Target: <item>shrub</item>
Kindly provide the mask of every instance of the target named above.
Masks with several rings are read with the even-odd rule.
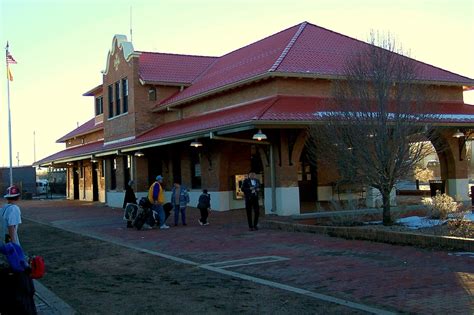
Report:
[[[427,182],[432,179],[434,178],[434,174],[433,170],[426,168],[415,167],[414,173],[415,179],[420,181],[421,182]]]
[[[474,238],[474,225],[472,221],[466,220],[462,218],[458,218],[451,220],[448,222],[449,234],[452,236],[468,238]]]
[[[431,198],[427,198],[422,200],[423,204],[425,204],[428,208],[428,217],[432,219],[439,219],[443,220],[448,218],[448,214],[453,213],[457,210],[459,205],[455,202],[453,198],[446,194],[440,194],[438,191],[437,195]]]

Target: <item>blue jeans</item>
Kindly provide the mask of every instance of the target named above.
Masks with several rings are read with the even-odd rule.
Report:
[[[159,226],[161,226],[165,224],[165,215],[163,207],[163,205],[159,204],[153,204],[151,208],[153,212],[153,216],[157,221],[157,217],[158,215],[159,222]]]
[[[181,216],[182,224],[185,225],[186,223],[186,218],[185,213],[186,207],[180,207],[179,203],[178,205],[174,205],[174,221],[175,225],[177,225],[179,220],[179,214],[181,211]]]

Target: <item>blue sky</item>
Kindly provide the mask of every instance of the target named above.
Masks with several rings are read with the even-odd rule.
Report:
[[[20,165],[30,164],[34,161],[33,131],[36,135],[36,160],[40,159],[64,148],[64,144],[55,144],[56,139],[93,117],[93,99],[81,95],[101,83],[101,72],[104,68],[114,34],[124,34],[130,38],[130,23],[133,27],[133,43],[136,50],[219,56],[296,24],[306,21],[366,41],[371,30],[391,33],[413,58],[474,79],[474,0],[375,0],[303,0],[295,1],[263,0],[170,0],[166,1],[154,0],[0,0],[0,43],[4,48],[7,40],[10,44],[10,51],[18,63],[12,66],[14,81],[10,84],[13,146],[13,164],[17,165],[17,152]],[[8,141],[5,66],[3,62],[0,67],[0,143],[0,166],[8,166]],[[130,8],[132,8],[132,24],[130,20]]]

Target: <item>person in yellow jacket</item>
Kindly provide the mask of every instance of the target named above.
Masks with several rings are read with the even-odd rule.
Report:
[[[168,229],[169,227],[165,222],[165,215],[163,205],[165,201],[164,190],[161,185],[163,178],[161,175],[158,175],[155,182],[150,186],[148,194],[148,198],[152,205],[151,209],[152,209],[155,219],[158,214],[160,229]]]

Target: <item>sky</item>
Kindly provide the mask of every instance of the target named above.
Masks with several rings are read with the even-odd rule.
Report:
[[[11,66],[14,79],[10,84],[10,99],[12,130],[12,150],[13,166],[30,164],[65,148],[65,144],[59,144],[55,141],[94,116],[94,99],[81,95],[102,83],[101,71],[105,69],[106,60],[115,34],[124,34],[130,39],[130,29],[132,29],[134,50],[200,55],[219,56],[305,21],[365,41],[372,30],[391,34],[402,47],[413,58],[474,79],[474,0],[304,0],[292,1],[270,0],[0,0],[0,43],[3,49],[9,41],[11,54],[18,63]],[[7,85],[4,60],[0,64],[0,166],[9,166]],[[474,104],[474,92],[469,92],[465,101]]]

